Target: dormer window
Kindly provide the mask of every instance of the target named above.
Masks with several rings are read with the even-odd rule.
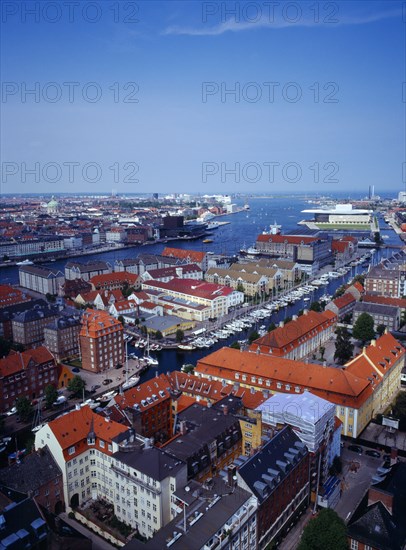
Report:
[[[71,455],[73,455],[75,452],[75,446],[71,446],[68,450],[68,454]]]
[[[90,435],[87,439],[87,444],[90,445],[95,445],[95,438],[91,436]]]

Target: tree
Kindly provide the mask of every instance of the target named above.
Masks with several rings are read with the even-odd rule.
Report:
[[[315,518],[311,519],[304,530],[297,550],[348,550],[348,546],[346,532],[346,526],[344,522],[334,510],[326,508],[320,511]]]
[[[336,455],[333,460],[333,462],[329,470],[330,475],[334,475],[335,476],[341,473],[342,471],[342,461],[340,457]]]
[[[182,342],[184,338],[184,331],[181,329],[177,329],[176,334],[176,341],[178,342]]]
[[[320,361],[324,361],[324,354],[326,350],[327,349],[323,346],[320,346],[319,350],[320,356]]]
[[[273,331],[276,327],[275,323],[273,322],[272,321],[269,325],[267,331],[268,329],[268,333],[269,332]]]
[[[394,417],[399,419],[399,426],[400,430],[405,431],[406,429],[406,392],[400,392],[397,396],[396,400],[393,406],[392,413]]]
[[[53,404],[57,399],[58,398],[58,394],[57,389],[52,384],[46,386],[44,394],[45,394],[45,404],[46,408],[51,408]]]
[[[255,340],[259,338],[259,333],[255,330],[251,332],[248,338],[249,343],[251,343]]]
[[[334,360],[341,365],[345,363],[352,358],[354,347],[353,343],[351,341],[350,335],[348,331],[345,327],[338,327],[336,331],[336,338],[335,347]]]
[[[24,396],[22,397],[17,398],[16,403],[17,413],[20,418],[23,422],[25,422],[30,419],[31,416],[33,415],[34,409],[30,401],[27,397]]]
[[[124,326],[125,323],[124,318],[122,315],[119,315],[118,318],[117,318],[120,323]]]
[[[68,391],[75,395],[80,395],[83,391],[86,385],[86,383],[80,376],[76,375],[69,382],[67,386]]]
[[[239,350],[241,347],[238,341],[233,342],[230,346],[230,348],[237,349]]]
[[[163,336],[162,332],[159,330],[155,332],[155,338],[158,340],[162,340]]]
[[[238,283],[236,290],[240,292],[244,293],[244,287],[242,283]]]
[[[322,308],[321,304],[317,301],[313,301],[310,306],[310,310],[313,311],[317,312],[321,312],[323,308]]]
[[[379,337],[383,335],[386,329],[386,326],[382,324],[379,324],[377,327],[376,331]]]
[[[363,344],[367,341],[374,339],[375,335],[374,326],[374,320],[370,314],[363,312],[358,318],[355,323],[353,327],[353,335],[355,339],[361,340]]]

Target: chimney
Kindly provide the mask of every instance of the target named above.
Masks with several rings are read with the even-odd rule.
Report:
[[[279,327],[282,328],[284,327],[284,321],[280,321],[279,323]]]
[[[234,487],[235,483],[234,477],[236,477],[236,466],[233,464],[232,464],[227,467],[227,483],[229,487]]]
[[[292,318],[293,321],[295,321],[299,318],[298,317],[297,315],[293,315]]]
[[[187,424],[185,420],[183,420],[179,422],[180,432],[181,435],[185,435],[187,432]]]
[[[303,311],[303,315],[307,315],[309,311],[309,310],[305,308]]]
[[[377,347],[376,346],[376,339],[372,339],[371,342],[371,346]]]

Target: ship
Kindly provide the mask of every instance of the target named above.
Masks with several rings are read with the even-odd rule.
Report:
[[[33,262],[31,260],[27,259],[16,263],[17,266],[32,265],[33,265]]]
[[[247,203],[245,203],[243,208],[245,209],[243,210],[250,210],[250,205]]]
[[[206,244],[214,242],[213,241],[213,239],[206,238],[205,240],[204,238],[202,242]]]

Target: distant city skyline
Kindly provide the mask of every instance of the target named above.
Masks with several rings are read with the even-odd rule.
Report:
[[[29,11],[30,2],[2,4],[1,194],[88,192],[100,194],[153,193],[223,192],[228,193],[358,193],[368,195],[369,185],[381,196],[406,190],[405,137],[405,18],[400,1],[357,2],[137,2],[122,3],[82,2],[79,8],[41,6]]]

